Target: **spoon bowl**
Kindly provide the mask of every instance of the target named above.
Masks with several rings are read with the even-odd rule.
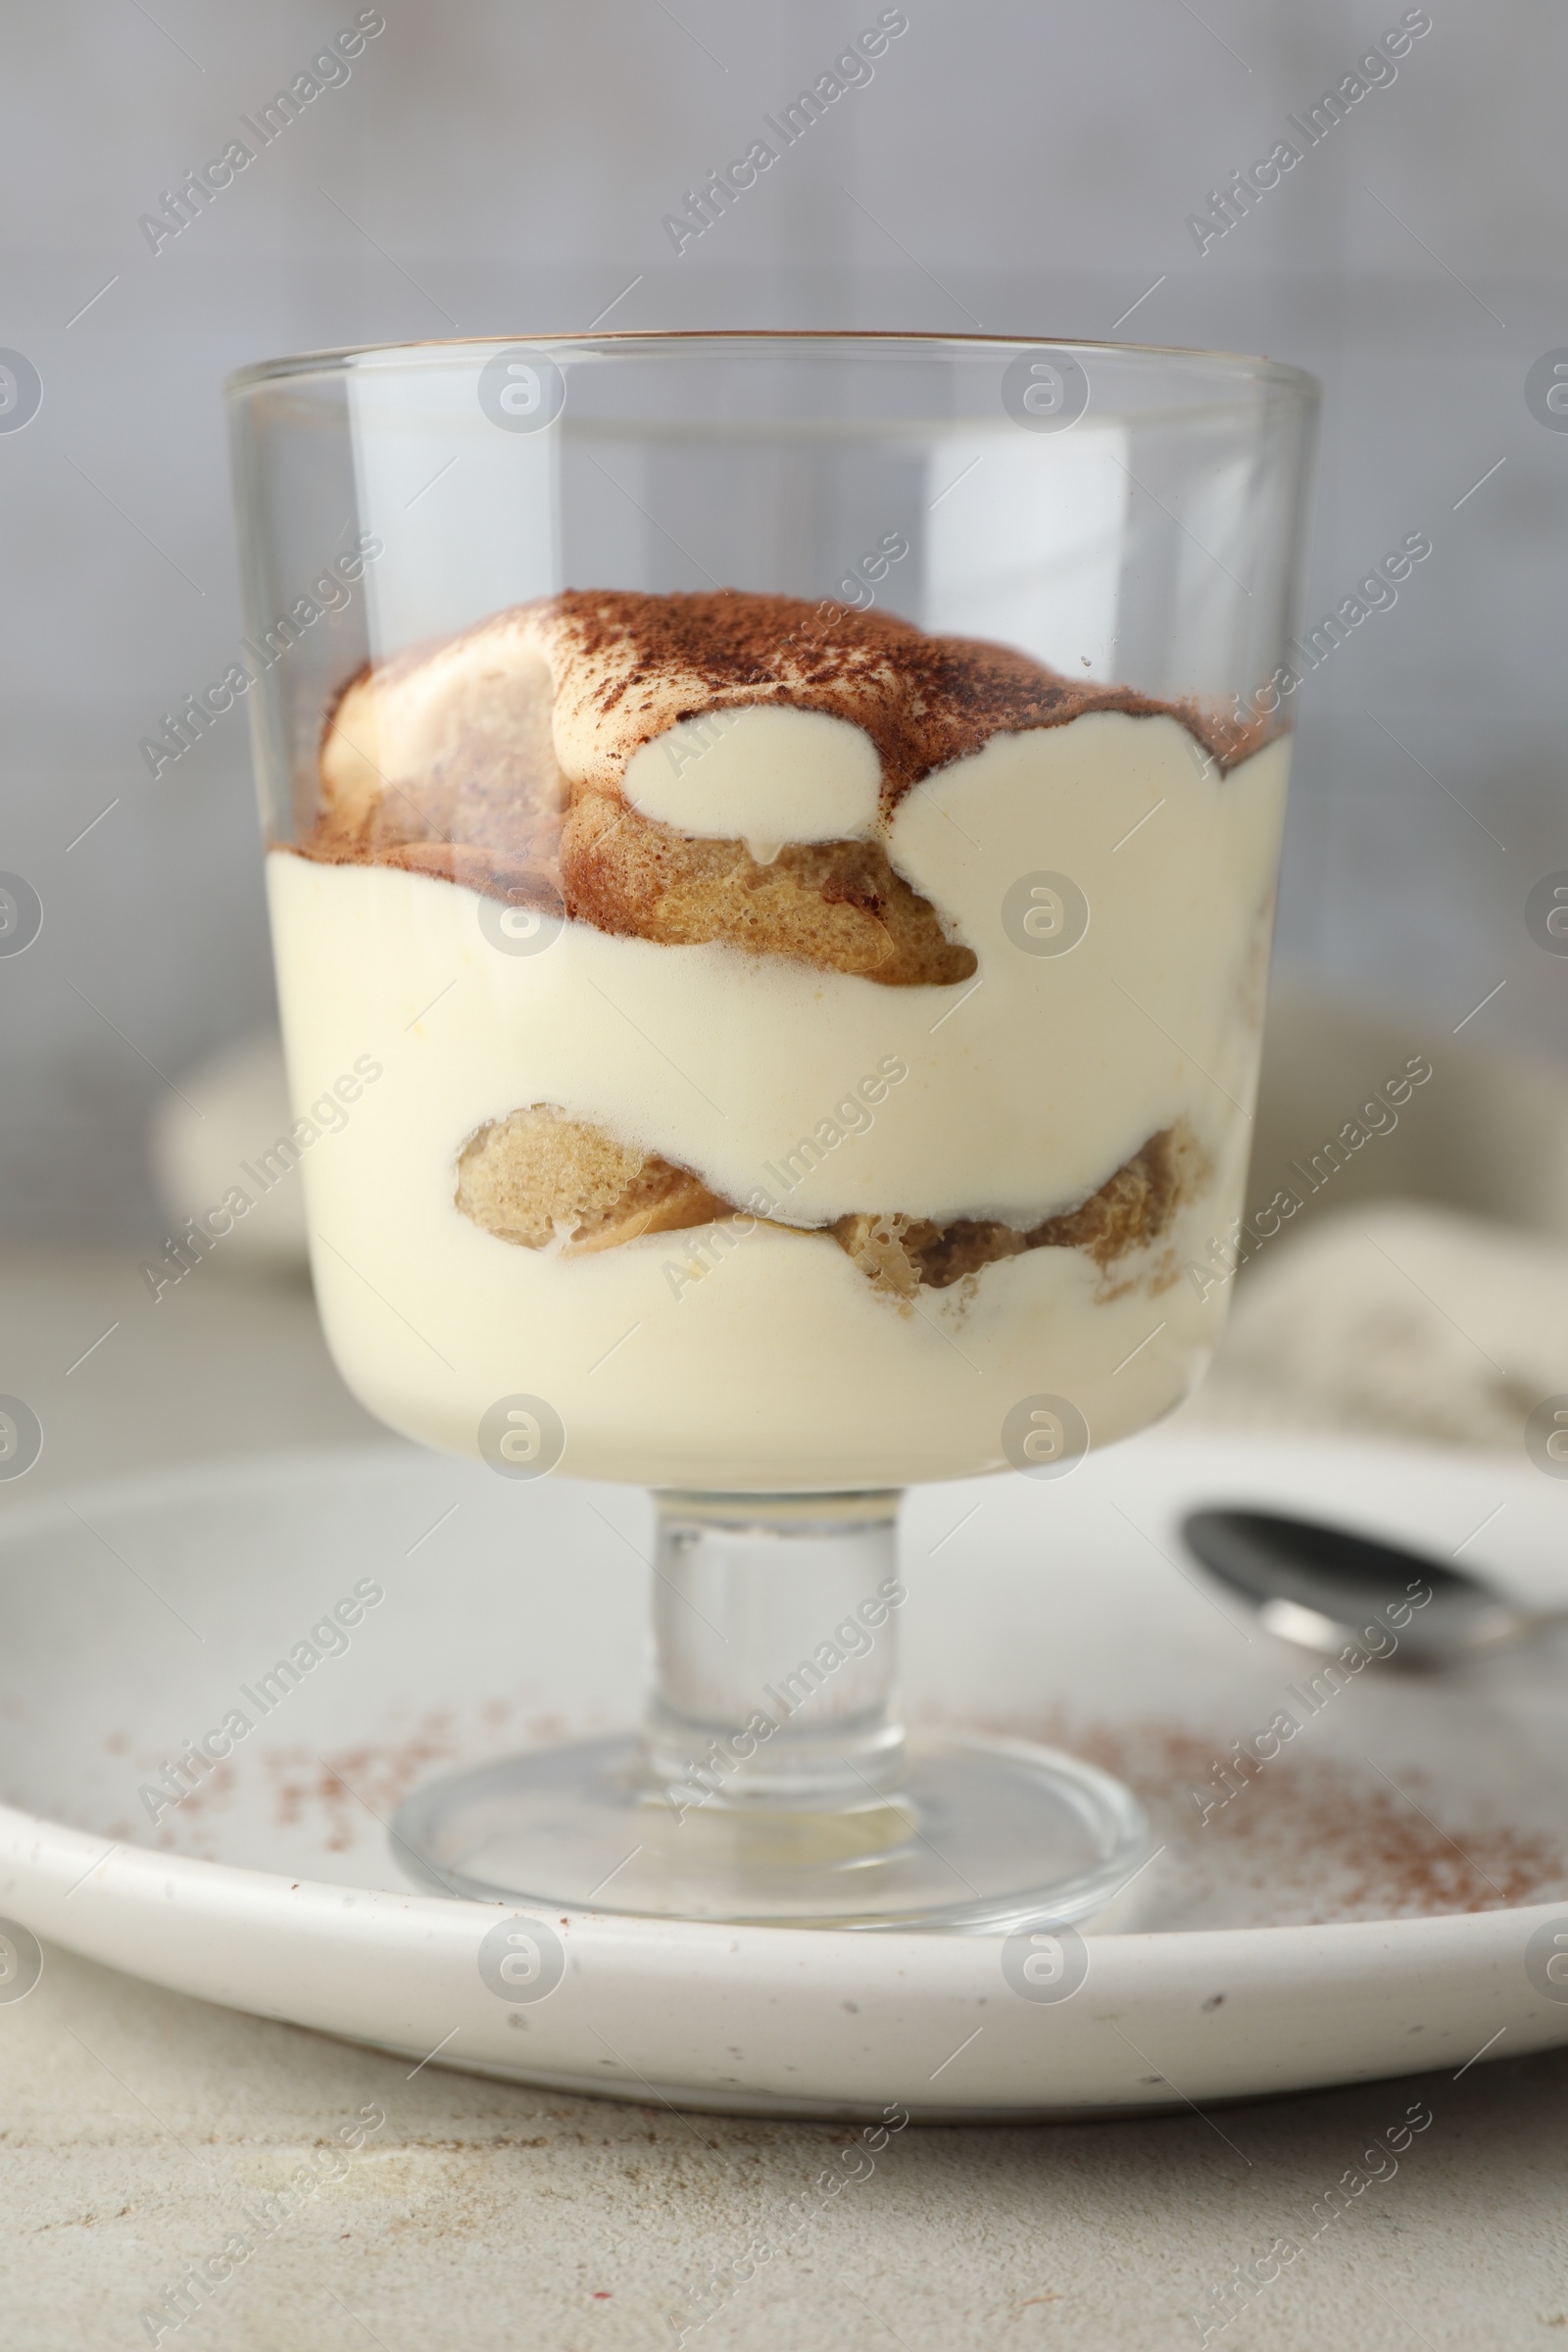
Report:
[[[1212,1506],[1188,1515],[1181,1530],[1187,1547],[1214,1580],[1248,1604],[1267,1631],[1318,1654],[1336,1655],[1348,1645],[1378,1659],[1432,1669],[1446,1666],[1531,1636],[1568,1617],[1568,1610],[1533,1611],[1514,1605],[1470,1572],[1352,1530],[1256,1510]]]

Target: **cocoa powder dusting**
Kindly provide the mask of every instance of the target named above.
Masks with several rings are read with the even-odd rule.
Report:
[[[1181,1928],[1307,1925],[1477,1913],[1568,1897],[1568,1838],[1550,1830],[1506,1820],[1472,1798],[1457,1806],[1426,1767],[1388,1759],[1388,1779],[1366,1759],[1287,1746],[1268,1762],[1232,1748],[1223,1734],[1163,1720],[1084,1721],[1058,1706],[1046,1714],[962,1726],[1033,1740],[1082,1757],[1130,1785],[1168,1853],[1158,1913],[1144,1924]],[[473,1760],[473,1726],[482,1725],[486,1752],[560,1741],[584,1728],[527,1703],[494,1696],[470,1712],[427,1711],[401,1734],[319,1752],[306,1746],[257,1750],[225,1761],[149,1833],[146,1822],[116,1822],[106,1832],[125,1842],[225,1860],[216,1832],[240,1793],[237,1763],[266,1778],[273,1824],[333,1854],[382,1849],[385,1824],[415,1785]],[[113,1753],[131,1744],[122,1735],[107,1742]]]
[[[1084,1724],[1057,1710],[1048,1720],[1006,1727],[1085,1758],[1130,1785],[1148,1809],[1158,1838],[1169,1840],[1176,1876],[1193,1887],[1195,1908],[1182,1915],[1180,1926],[1317,1924],[1483,1912],[1568,1895],[1568,1844],[1561,1836],[1506,1823],[1479,1811],[1456,1814],[1418,1765],[1397,1767],[1396,1788],[1365,1760],[1286,1750],[1269,1762],[1231,1756],[1223,1738],[1154,1721]],[[1224,1799],[1227,1788],[1215,1779],[1215,1764],[1223,1763],[1240,1789],[1202,1818],[1190,1790]]]
[[[260,1759],[273,1787],[273,1819],[278,1828],[324,1826],[323,1845],[327,1852],[343,1852],[366,1842],[379,1846],[386,1835],[384,1825],[416,1784],[471,1761],[471,1738],[449,1710],[424,1714],[413,1731],[398,1740],[365,1742],[320,1753],[305,1748],[268,1751]],[[530,1714],[504,1744],[522,1747],[559,1742],[571,1736],[564,1720],[553,1713]],[[481,1718],[495,1734],[514,1714],[507,1701],[490,1701],[480,1711]]]
[[[849,720],[864,729],[882,759],[884,807],[888,813],[924,775],[978,751],[996,734],[1059,725],[1096,711],[1176,716],[1224,768],[1260,747],[1269,729],[1260,721],[1239,727],[1226,714],[1190,701],[1162,701],[1123,687],[1091,685],[1064,677],[1018,651],[986,641],[929,634],[898,616],[837,603],[724,590],[657,596],[620,591],[566,591],[552,602],[564,633],[582,657],[611,668],[594,701],[605,716],[623,706],[656,709],[659,728],[735,702],[778,703]],[[673,673],[689,675],[699,689],[671,715],[655,690]]]
[[[927,632],[897,616],[836,603],[732,590],[682,594],[572,590],[502,611],[456,636],[420,642],[363,667],[325,713],[317,793],[305,789],[298,837],[274,845],[321,864],[379,864],[457,885],[535,914],[671,945],[726,944],[752,955],[776,955],[892,986],[955,984],[973,975],[975,954],[892,865],[885,839],[784,845],[760,862],[747,841],[701,828],[692,836],[647,815],[625,797],[625,773],[639,752],[685,720],[722,720],[749,708],[794,708],[858,727],[878,755],[883,834],[906,795],[928,776],[978,754],[995,737],[1054,728],[1097,712],[1177,720],[1205,767],[1228,769],[1263,746],[1275,722],[1061,675],[1014,648]]]

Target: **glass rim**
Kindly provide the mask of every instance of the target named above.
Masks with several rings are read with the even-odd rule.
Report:
[[[1320,380],[1303,368],[1261,355],[1201,347],[1115,342],[1103,339],[948,332],[937,330],[731,327],[708,328],[582,329],[510,336],[471,335],[331,347],[251,363],[230,372],[223,385],[225,399],[233,399],[264,386],[308,374],[347,374],[361,364],[515,347],[549,349],[565,346],[631,352],[654,345],[850,345],[867,354],[891,346],[941,346],[960,355],[1044,350],[1163,364],[1199,363],[1245,382],[1260,383],[1291,393],[1308,407],[1318,403]]]

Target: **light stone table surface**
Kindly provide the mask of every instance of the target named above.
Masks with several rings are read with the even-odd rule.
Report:
[[[364,2108],[387,2118],[343,2173],[265,2240],[215,2302],[155,2340],[250,2352],[579,2352],[675,2344],[671,2319],[754,2239],[778,2251],[688,2343],[736,2348],[904,2346],[906,2352],[1138,2351],[1200,2343],[1193,2314],[1243,2265],[1252,2266],[1416,2099],[1434,2119],[1398,2163],[1211,2340],[1232,2352],[1567,2345],[1568,2052],[1199,2116],[1048,2128],[906,2130],[834,2204],[792,2236],[789,2211],[853,2129],[717,2119],[533,2092],[376,2055],[162,1991],[54,1950],[35,1992],[0,2010],[0,2231],[5,2343],[21,2352],[113,2352],[156,2339],[142,2315]],[[0,1389],[26,1396],[46,1427],[45,1454],[11,1499],[146,1468],[373,1434],[328,1365],[304,1285],[240,1278],[212,1262],[154,1309],[127,1251],[0,1256]],[[1568,1345],[1568,1261],[1476,1228],[1380,1210],[1340,1239],[1314,1234],[1308,1354],[1287,1250],[1243,1291],[1232,1348],[1201,1413],[1335,1421],[1333,1294],[1344,1298],[1346,1420],[1462,1443],[1500,1442],[1496,1391],[1453,1428],[1452,1315],[1489,1314],[1485,1353],[1539,1389]],[[1426,1361],[1434,1363],[1430,1416],[1417,1396]]]

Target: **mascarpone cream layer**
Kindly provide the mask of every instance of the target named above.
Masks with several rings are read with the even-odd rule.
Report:
[[[1168,1410],[1197,1379],[1216,1336],[1220,1294],[1154,1277],[1197,1256],[1240,1205],[1288,750],[1278,740],[1224,776],[1177,719],[1104,712],[1007,737],[929,777],[897,806],[887,839],[893,862],[979,957],[975,979],[954,988],[896,988],[714,945],[673,948],[566,922],[533,955],[498,943],[494,903],[448,881],[378,865],[327,866],[276,850],[268,864],[290,1078],[303,1107],[368,1053],[386,1073],[303,1161],[323,1322],[344,1376],[373,1410],[419,1439],[472,1454],[482,1413],[510,1394],[545,1397],[567,1430],[562,1473],[710,1487],[848,1487],[959,1476],[1005,1465],[1002,1423],[1031,1394],[1066,1396],[1102,1444]],[[878,1294],[834,1243],[761,1228],[653,1236],[586,1260],[514,1247],[477,1229],[454,1204],[456,1156],[476,1127],[542,1101],[696,1170],[715,1192],[800,1226],[865,1209],[1029,1224],[1082,1200],[1159,1130],[1185,1115],[1215,1166],[1215,1183],[1150,1256],[1115,1268],[1120,1298],[1082,1252],[1038,1250],[905,1308]],[[1088,929],[1067,954],[1032,953],[1017,891],[1039,872],[1069,876],[1088,904]]]

